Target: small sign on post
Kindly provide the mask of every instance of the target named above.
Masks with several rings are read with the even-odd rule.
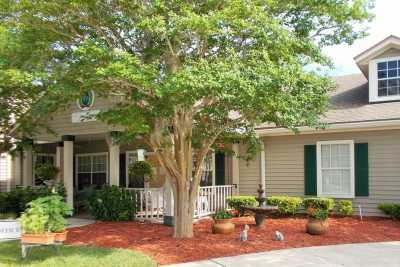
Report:
[[[16,239],[20,239],[21,235],[21,227],[19,222],[14,220],[0,220],[0,240]]]

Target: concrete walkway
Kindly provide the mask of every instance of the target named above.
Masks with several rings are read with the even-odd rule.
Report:
[[[77,217],[70,217],[72,218],[67,218],[67,228],[78,227],[87,225],[95,223],[95,220],[83,218]]]
[[[400,241],[394,242],[370,243],[326,246],[290,249],[259,253],[248,254],[230,257],[218,258],[210,260],[173,265],[169,265],[169,267],[261,267],[282,267],[286,266],[295,267],[315,267],[319,266],[328,267],[377,267],[381,266],[386,267],[396,267],[400,266]]]

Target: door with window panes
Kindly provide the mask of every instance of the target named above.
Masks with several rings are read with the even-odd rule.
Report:
[[[103,153],[99,154],[92,154],[76,155],[76,183],[79,191],[87,187],[92,185],[98,188],[107,183],[108,170],[107,163],[108,162],[107,157],[107,153]]]
[[[127,151],[126,154],[126,170],[127,176],[126,174],[127,180],[127,182],[126,183],[128,188],[144,188],[144,177],[138,176],[136,174],[136,176],[130,173],[130,168],[137,160],[138,162],[138,155],[137,151]]]

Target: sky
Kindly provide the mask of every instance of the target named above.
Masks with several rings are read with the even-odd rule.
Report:
[[[329,74],[333,76],[349,74],[360,73],[360,71],[356,65],[353,58],[357,55],[385,38],[390,35],[395,35],[400,36],[400,0],[375,0],[375,8],[371,11],[376,15],[373,21],[366,24],[369,28],[367,32],[370,34],[366,37],[355,41],[351,46],[347,45],[337,45],[323,48],[323,50],[326,55],[330,56],[334,63],[335,67],[333,70],[329,71]]]

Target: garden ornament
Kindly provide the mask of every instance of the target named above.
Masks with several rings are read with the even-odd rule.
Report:
[[[244,230],[240,233],[240,238],[239,236],[240,241],[247,241],[248,239],[248,233],[249,227],[247,224],[244,226]]]
[[[276,231],[275,234],[275,240],[278,241],[283,241],[284,239],[284,237],[282,233],[278,231]]]

